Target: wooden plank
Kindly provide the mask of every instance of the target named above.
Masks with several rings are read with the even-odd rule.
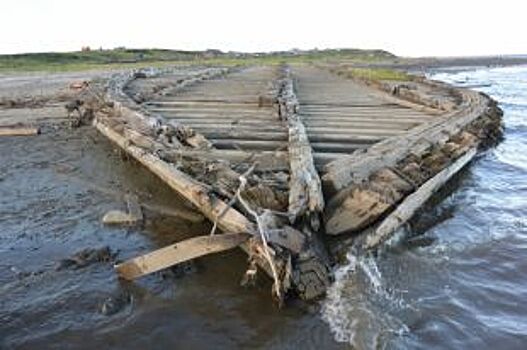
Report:
[[[317,152],[333,152],[331,153],[337,152],[342,153],[347,156],[351,152],[361,149],[369,148],[370,144],[357,142],[351,143],[340,143],[318,142],[311,142],[312,148]]]
[[[385,117],[389,116],[394,118],[403,117],[428,120],[435,117],[430,115],[409,110],[403,110],[383,108],[376,109],[363,110],[357,109],[345,109],[341,110],[337,109],[327,110],[315,110],[317,111],[310,110],[300,110],[299,114],[309,116],[326,115],[329,117],[374,117]]]
[[[389,214],[375,230],[373,234],[368,235],[364,247],[367,249],[372,249],[377,247],[391,236],[394,232],[411,218],[416,212],[420,208],[450,179],[471,161],[477,153],[477,148],[475,147],[468,150],[464,155],[459,158],[452,164],[427,181],[413,193],[406,197],[403,201],[393,212]]]
[[[287,132],[285,128],[278,124],[269,123],[265,123],[253,125],[240,122],[222,121],[224,122],[210,123],[188,123],[188,125],[197,130],[203,133],[226,132],[242,132],[247,133],[247,132],[272,133],[281,133],[286,134]]]
[[[311,142],[316,143],[332,142],[341,143],[354,143],[373,144],[382,140],[388,136],[376,135],[359,134],[351,133],[348,135],[339,135],[312,133],[306,132]]]
[[[405,129],[387,128],[387,129],[367,127],[356,126],[352,124],[346,125],[340,125],[336,127],[320,126],[312,126],[305,121],[306,126],[308,134],[329,134],[329,136],[344,135],[362,135],[379,136],[386,137],[390,136],[399,135],[405,132]]]
[[[173,108],[148,108],[152,112],[164,115],[187,115],[191,116],[204,117],[212,115],[247,115],[249,116],[268,115],[268,116],[272,114],[273,110],[272,108],[263,108],[256,105],[253,109],[245,108],[246,109],[234,108],[217,108],[213,107],[209,108],[199,108],[195,107],[187,108],[181,108],[177,109]]]
[[[391,170],[387,169],[383,169],[370,178],[363,186],[358,185],[345,192],[339,192],[343,197],[343,201],[331,201],[326,208],[325,233],[329,235],[335,235],[350,232],[357,232],[365,228],[379,219],[379,217],[392,208],[402,199],[413,190],[413,186]],[[340,203],[335,207],[333,206],[335,202]]]
[[[40,133],[40,129],[38,127],[18,126],[0,126],[0,136],[29,136],[36,135]]]
[[[275,119],[275,115],[269,111],[259,111],[256,113],[248,113],[225,111],[226,112],[212,111],[206,113],[189,110],[189,111],[178,113],[172,113],[166,112],[160,113],[155,111],[151,111],[151,112],[159,114],[168,119],[185,120],[191,120],[197,121],[218,119],[219,121],[226,120],[258,120],[256,121],[266,120],[270,122],[273,122],[278,124],[278,120]]]
[[[391,119],[382,122],[378,122],[374,120],[367,119],[363,121],[345,119],[340,121],[336,121],[325,118],[324,120],[318,119],[310,119],[304,119],[305,126],[311,128],[332,128],[337,131],[342,127],[351,127],[357,129],[390,130],[407,129],[420,123],[412,120],[408,122]],[[176,118],[179,123],[197,128],[202,127],[220,127],[224,128],[239,127],[252,128],[257,127],[272,130],[279,130],[286,127],[272,119],[268,120],[254,120],[250,118],[232,118],[228,119],[222,118],[210,118],[201,120],[189,119],[184,117]]]
[[[115,268],[119,276],[127,280],[132,280],[161,270],[183,262],[207,255],[232,249],[247,241],[251,236],[245,233],[226,233],[224,234],[210,235],[195,237],[165,247],[116,265]]]
[[[222,100],[218,99],[219,100],[170,100],[166,101],[158,100],[149,101],[144,104],[149,107],[166,106],[186,106],[190,107],[195,106],[218,106],[241,107],[245,107],[248,105],[257,105],[258,100],[252,99],[254,100],[240,101],[241,100],[236,101],[226,100],[227,99]]]
[[[270,125],[268,124],[257,127],[249,125],[239,124],[221,123],[203,126],[199,126],[195,123],[191,123],[190,126],[194,129],[213,138],[231,137],[236,134],[247,136],[255,135],[257,137],[278,137],[288,135],[285,129],[282,131],[281,125]],[[325,136],[327,140],[333,138],[337,139],[339,138],[350,139],[350,136],[371,137],[386,137],[403,134],[406,130],[393,128],[387,129],[357,128],[353,126],[342,125],[338,127],[313,127],[306,124],[306,130],[309,135],[316,135]]]
[[[272,141],[250,140],[238,140],[234,138],[230,139],[211,139],[215,147],[219,149],[228,149],[253,150],[278,151],[287,149],[287,141]]]
[[[217,217],[222,211],[226,210],[224,214],[218,222],[218,226],[225,232],[255,232],[255,227],[246,217],[234,209],[230,208],[222,201],[216,198],[210,194],[208,188],[176,168],[138,147],[130,144],[127,139],[95,118],[93,125],[104,135],[132,156],[160,178],[171,187],[199,208],[209,220],[215,221]]]
[[[247,131],[241,130],[235,128],[231,130],[226,130],[214,131],[210,129],[206,130],[201,130],[206,137],[214,140],[225,139],[247,140],[262,141],[287,141],[287,132],[260,132],[256,130]]]

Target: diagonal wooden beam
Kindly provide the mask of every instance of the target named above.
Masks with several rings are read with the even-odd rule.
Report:
[[[226,233],[224,234],[210,235],[195,237],[176,243],[116,265],[115,268],[119,276],[127,280],[132,280],[161,270],[183,262],[188,261],[203,256],[232,249],[247,241],[251,235],[244,233]]]
[[[462,156],[449,166],[444,169],[425,183],[413,193],[404,199],[402,203],[389,215],[386,217],[373,233],[367,236],[364,248],[369,249],[373,249],[377,247],[389,238],[394,232],[411,218],[444,184],[456,174],[473,159],[477,152],[476,146],[469,150]]]

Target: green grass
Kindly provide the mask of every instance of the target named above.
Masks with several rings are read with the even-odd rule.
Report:
[[[404,72],[396,70],[383,68],[345,68],[343,69],[336,69],[337,73],[349,76],[355,78],[380,81],[407,81],[412,80],[412,77],[408,74]]]
[[[325,63],[340,62],[359,63],[376,62],[396,58],[391,54],[381,50],[363,50],[351,49],[311,51],[294,54],[292,53],[246,54],[240,58],[230,54],[220,53],[213,54],[201,51],[185,51],[154,49],[115,49],[113,50],[96,50],[84,52],[52,53],[38,53],[11,55],[0,55],[0,72],[28,72],[43,71],[48,72],[77,71],[103,69],[134,68],[149,66],[159,67],[182,64],[223,65],[266,64],[279,64],[284,62],[295,63],[301,63],[320,62]]]

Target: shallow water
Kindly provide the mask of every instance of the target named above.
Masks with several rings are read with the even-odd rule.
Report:
[[[322,315],[337,340],[360,348],[415,349],[419,348],[478,349],[524,349],[527,345],[527,281],[525,277],[527,268],[527,67],[437,72],[431,77],[462,86],[475,86],[500,102],[500,107],[504,110],[505,138],[502,143],[477,158],[432,204],[405,231],[402,239],[397,240],[377,256],[359,257],[349,256],[350,263],[337,271],[337,280],[323,306]]]
[[[108,246],[118,253],[118,259],[125,259],[194,234],[208,232],[209,226],[203,223],[192,224],[147,213],[147,224],[140,228],[110,228],[102,226],[100,219],[107,210],[123,208],[122,195],[128,191],[136,192],[142,201],[173,208],[181,208],[182,204],[162,183],[136,165],[121,158],[106,141],[88,128],[72,132],[51,133],[29,138],[1,138],[0,146],[0,349],[92,349],[98,347],[117,349],[220,349],[224,348],[307,349],[341,349],[494,348],[521,349],[527,342],[527,287],[527,220],[527,67],[438,72],[434,78],[469,85],[493,85],[480,88],[500,101],[505,113],[505,139],[499,146],[484,153],[449,186],[406,230],[406,236],[377,255],[357,258],[350,254],[348,264],[338,269],[336,281],[320,308],[295,303],[280,311],[271,306],[268,281],[261,281],[255,288],[247,289],[238,286],[246,265],[245,256],[237,251],[204,258],[176,273],[150,276],[133,284],[118,282],[110,263],[95,263],[79,269],[56,269],[57,262],[84,248]],[[102,303],[111,296],[130,295],[130,301],[110,316],[100,313]]]
[[[183,270],[149,276],[133,284],[119,282],[110,263],[95,263],[79,269],[57,269],[58,262],[85,248],[109,247],[118,254],[118,259],[127,259],[190,236],[210,232],[210,226],[205,223],[190,224],[178,219],[170,219],[147,212],[147,224],[141,228],[113,228],[103,226],[100,221],[106,210],[124,209],[123,196],[128,191],[137,193],[141,201],[174,209],[182,208],[182,202],[161,182],[136,164],[122,159],[103,138],[89,127],[74,131],[51,132],[34,137],[0,138],[0,300],[0,349],[92,349],[98,347],[117,349],[283,348],[310,347],[320,343],[340,347],[333,339],[328,327],[314,310],[302,305],[279,310],[272,306],[269,281],[264,277],[256,287],[247,289],[239,286],[247,264],[245,255],[236,250],[200,259]],[[110,315],[101,314],[101,306],[109,298],[118,299],[126,294],[130,302]]]

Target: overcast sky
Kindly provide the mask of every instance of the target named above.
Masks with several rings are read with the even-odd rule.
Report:
[[[527,8],[525,0],[444,0],[428,1],[392,0],[388,1],[374,0],[355,1],[313,0],[297,1],[275,0],[254,1],[216,0],[165,1],[157,0],[140,1],[102,0],[0,0],[0,53],[10,53],[78,50],[83,46],[110,48],[121,46],[136,48],[204,49],[217,48],[222,50],[255,51],[283,50],[293,48],[382,48],[402,56],[425,56],[436,55],[447,56],[501,54],[527,54]]]

